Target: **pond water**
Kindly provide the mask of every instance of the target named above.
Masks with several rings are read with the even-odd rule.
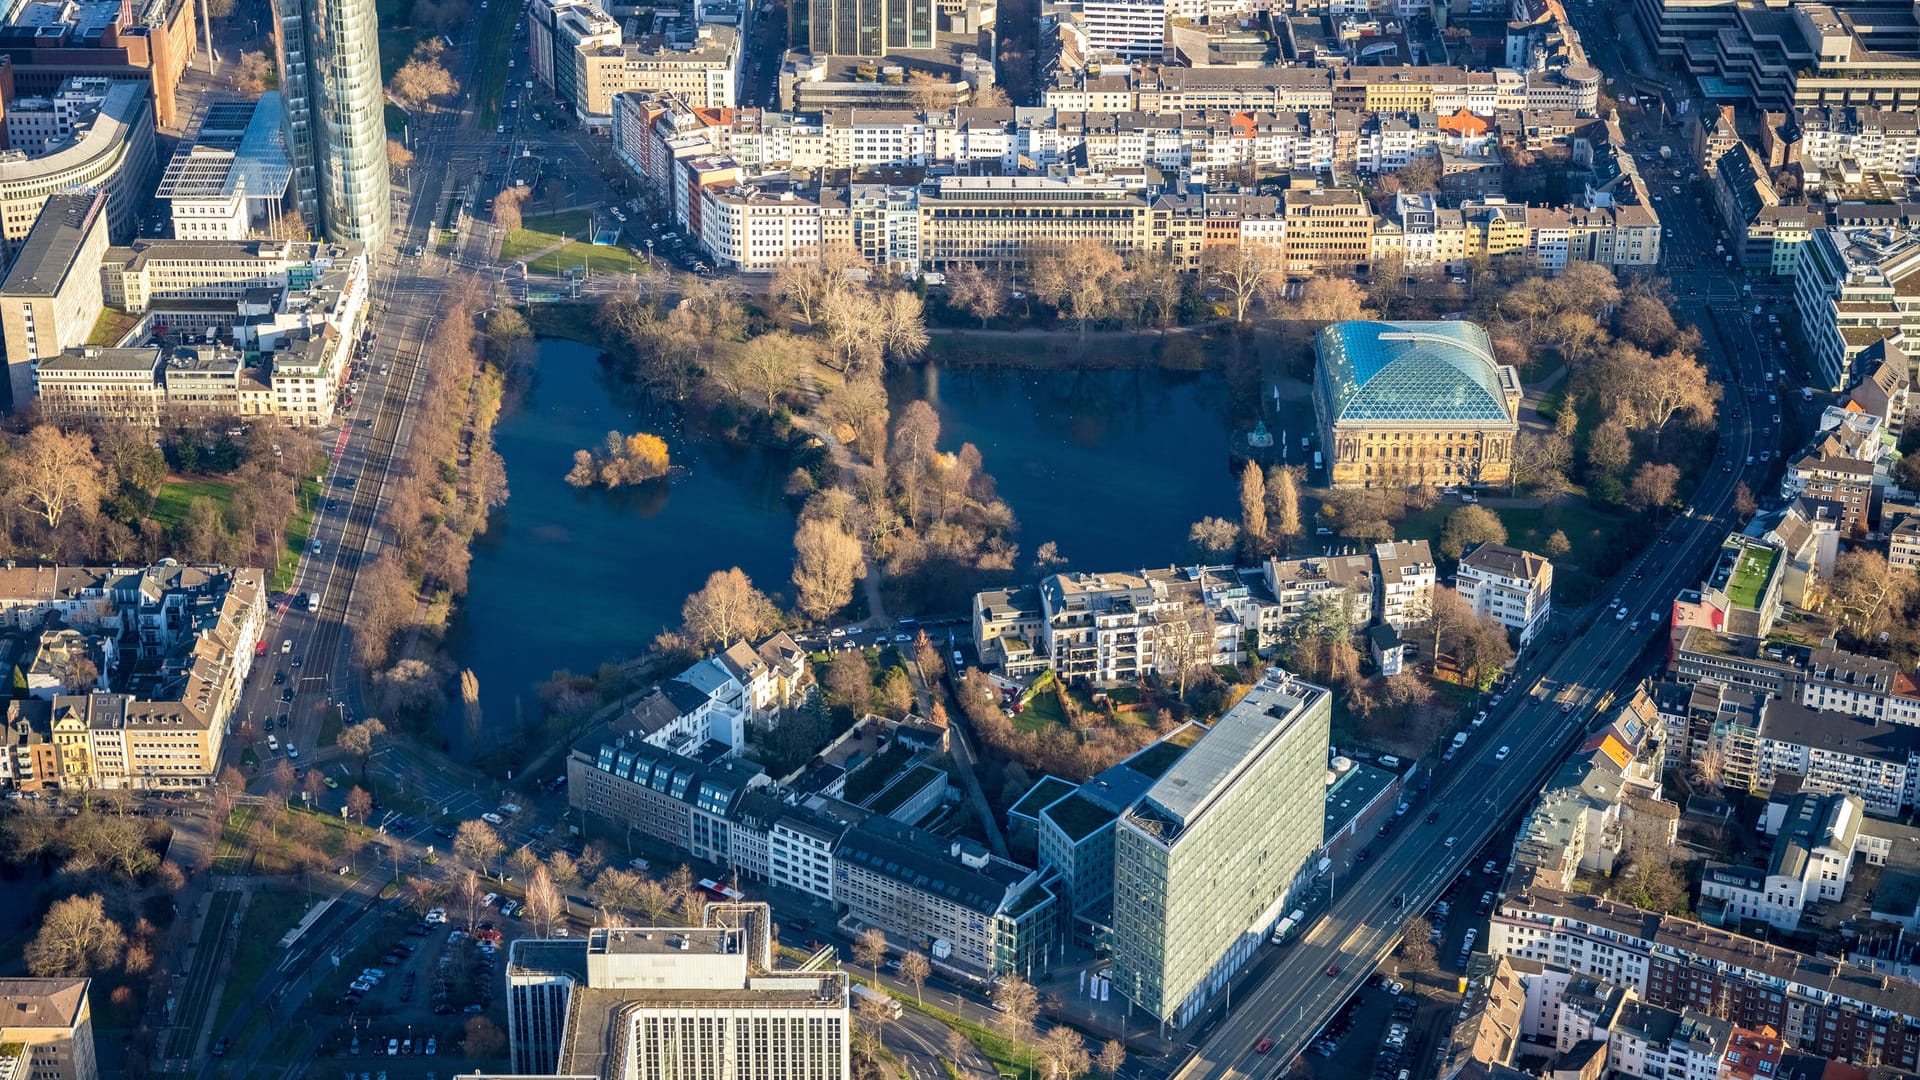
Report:
[[[794,509],[781,491],[793,463],[783,454],[721,445],[689,432],[624,391],[607,374],[591,346],[550,338],[537,343],[535,374],[498,423],[495,446],[504,459],[511,495],[475,545],[470,584],[451,642],[456,663],[479,676],[482,708],[494,724],[512,724],[517,702],[529,717],[538,711],[532,688],[560,667],[580,672],[635,655],[663,628],[678,623],[680,604],[712,571],[738,565],[768,592],[788,592]],[[1202,515],[1237,515],[1237,480],[1229,465],[1228,394],[1222,375],[1157,369],[1040,372],[927,366],[896,373],[888,384],[896,408],[915,397],[927,398],[941,416],[943,448],[974,442],[1018,521],[1023,567],[1041,543],[1052,539],[1073,568],[1118,570],[1167,565],[1190,556],[1187,529]],[[677,478],[613,492],[571,488],[562,481],[576,449],[599,446],[608,430],[656,432],[668,440]]]
[[[942,421],[941,446],[949,451],[972,441],[1016,518],[1023,567],[1042,543],[1053,540],[1071,569],[1116,571],[1168,565],[1189,557],[1188,530],[1202,516],[1238,517],[1238,483],[1229,463],[1228,390],[1219,372],[1179,372],[1156,368],[1044,371],[978,368],[950,370],[931,364],[896,373],[888,385],[896,409],[918,396],[934,406]]]
[[[511,724],[517,695],[530,717],[537,709],[531,688],[560,667],[583,673],[636,654],[661,630],[678,622],[681,603],[711,572],[738,565],[768,591],[785,590],[791,562],[793,513],[781,490],[792,466],[784,454],[725,446],[692,435],[622,391],[599,363],[597,349],[575,342],[546,338],[537,343],[535,375],[497,424],[495,444],[504,461],[511,495],[475,544],[469,586],[452,642],[455,661],[478,674],[484,715]],[[563,481],[575,450],[600,446],[608,430],[655,432],[668,441],[676,478],[618,490],[572,488]]]

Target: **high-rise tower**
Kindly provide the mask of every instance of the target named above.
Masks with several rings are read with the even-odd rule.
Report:
[[[293,186],[300,210],[318,235],[334,241],[358,241],[373,249],[385,241],[391,229],[389,176],[375,0],[273,0],[281,85],[285,103],[286,144],[294,166]]]

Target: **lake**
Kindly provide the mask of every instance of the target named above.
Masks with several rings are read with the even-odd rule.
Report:
[[[556,338],[537,342],[534,375],[496,425],[495,446],[504,459],[511,495],[475,545],[469,588],[454,629],[451,652],[458,666],[477,672],[484,714],[511,724],[517,699],[530,716],[537,705],[531,689],[560,667],[583,673],[639,653],[661,629],[678,623],[681,602],[713,571],[738,565],[767,592],[788,593],[794,508],[781,491],[793,465],[785,454],[722,445],[687,431],[615,384],[590,346]],[[1039,372],[926,366],[898,372],[888,382],[895,407],[924,396],[941,416],[943,449],[974,442],[1018,521],[1023,567],[1043,541],[1053,540],[1075,570],[1130,570],[1191,558],[1187,529],[1202,515],[1237,516],[1237,480],[1228,463],[1227,389],[1222,375],[1157,369]],[[677,479],[616,491],[572,488],[562,481],[575,450],[599,446],[608,430],[655,432],[669,442]]]

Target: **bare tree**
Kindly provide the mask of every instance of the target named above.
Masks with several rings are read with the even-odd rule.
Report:
[[[555,927],[562,915],[563,903],[560,892],[550,872],[545,865],[537,863],[526,886],[525,903],[527,916],[538,929],[542,938],[551,938]]]
[[[102,466],[94,456],[92,438],[84,432],[67,433],[44,423],[31,429],[4,461],[4,483],[26,508],[45,521],[49,528],[57,529],[70,514],[92,517],[108,484]]]
[[[1231,247],[1223,246],[1209,249],[1206,271],[1209,279],[1227,291],[1233,303],[1236,322],[1246,322],[1253,302],[1269,294],[1275,284],[1284,282],[1286,261],[1281,248],[1268,243],[1244,242]]]
[[[962,263],[951,268],[945,273],[948,304],[980,320],[982,329],[986,328],[990,320],[1004,310],[1007,300],[1007,288],[998,273],[974,263]]]
[[[1838,617],[1842,625],[1859,637],[1866,638],[1888,627],[1893,619],[1901,616],[1920,585],[1920,579],[1910,570],[1893,566],[1878,552],[1862,548],[1843,552],[1836,561],[1823,606]]]
[[[1239,526],[1229,520],[1208,516],[1195,523],[1190,529],[1189,540],[1202,551],[1216,558],[1234,550],[1238,546],[1240,531]]]
[[[367,762],[377,740],[386,733],[385,724],[377,718],[369,717],[356,724],[343,728],[336,738],[336,745],[358,758],[363,786],[367,781]]]
[[[96,893],[84,897],[70,896],[55,902],[43,918],[36,936],[26,945],[23,955],[28,970],[38,977],[79,976],[90,975],[110,968],[119,962],[127,938],[121,926],[106,914],[102,897]]]
[[[1110,1039],[1104,1043],[1094,1062],[1095,1066],[1101,1073],[1110,1078],[1117,1078],[1126,1061],[1126,1047],[1118,1040]]]
[[[479,875],[473,868],[467,868],[455,878],[454,895],[466,909],[466,925],[471,928],[476,922],[480,902],[486,892]]]
[[[1283,554],[1290,552],[1292,542],[1303,532],[1300,510],[1297,471],[1291,466],[1274,466],[1267,472],[1266,491],[1270,509],[1268,517],[1269,530],[1274,543]]]
[[[1092,322],[1106,317],[1111,313],[1129,278],[1124,262],[1111,245],[1093,238],[1084,238],[1067,243],[1039,245],[1030,256],[1030,277],[1034,294],[1060,312],[1062,316],[1076,320],[1083,335]]]
[[[349,817],[363,825],[368,821],[372,806],[372,798],[369,792],[357,785],[349,789],[345,804]]]
[[[884,357],[896,361],[915,360],[924,353],[930,340],[925,324],[924,305],[917,293],[902,288],[887,293],[880,299],[879,308],[881,319],[881,346]]]
[[[852,600],[855,584],[867,572],[860,541],[845,532],[840,525],[821,519],[803,520],[795,536],[796,555],[792,577],[800,610],[811,619],[822,620],[843,608]]]
[[[472,868],[486,874],[492,863],[504,849],[504,843],[496,831],[486,822],[478,820],[462,821],[457,828],[453,843],[453,850],[460,857],[466,860]]]
[[[742,391],[753,396],[766,412],[772,413],[780,396],[799,387],[803,373],[810,360],[810,350],[802,340],[781,330],[752,338],[739,349],[732,369]]]
[[[1373,313],[1366,305],[1367,297],[1364,290],[1349,278],[1316,276],[1302,286],[1299,296],[1287,305],[1287,316],[1305,322],[1334,322],[1367,318]]]
[[[242,53],[237,63],[235,75],[237,88],[244,94],[257,95],[264,92],[273,73],[272,63],[262,51],[248,51]]]
[[[1657,513],[1669,507],[1674,501],[1680,476],[1678,466],[1662,463],[1646,462],[1634,475],[1628,489],[1628,504],[1637,509]]]
[[[1399,950],[1402,960],[1413,970],[1424,971],[1433,969],[1436,956],[1431,939],[1433,925],[1426,918],[1417,916],[1406,921],[1403,925],[1402,943]]]
[[[387,142],[388,163],[391,168],[406,168],[412,165],[414,160],[413,151],[400,141],[390,138]]]
[[[999,1014],[995,1022],[1001,1033],[1016,1044],[1016,1049],[1023,1048],[1031,1039],[1034,1032],[1034,1022],[1038,1012],[1039,998],[1035,988],[1017,974],[1009,972],[1001,977],[992,994],[992,1001]]]
[[[753,587],[751,580],[737,567],[711,574],[703,588],[688,597],[681,610],[686,634],[701,644],[717,644],[724,648],[737,640],[757,637],[768,631],[777,621],[777,612],[765,595]]]
[[[916,950],[905,953],[902,958],[899,975],[914,986],[917,1000],[923,1003],[922,992],[924,983],[931,973],[930,960],[922,953]]]
[[[1074,1080],[1090,1071],[1092,1063],[1083,1038],[1077,1031],[1063,1024],[1050,1029],[1040,1042],[1040,1056],[1048,1067],[1050,1080]]]
[[[534,870],[542,865],[538,856],[529,845],[523,844],[512,852],[508,857],[508,865],[524,882]]]
[[[450,97],[459,92],[459,83],[452,74],[439,60],[415,53],[394,75],[388,86],[389,94],[405,108],[416,109],[435,99]]]
[[[886,937],[883,931],[877,928],[864,929],[856,938],[853,947],[853,955],[856,962],[870,966],[876,985],[878,980],[877,971],[879,965],[885,960],[888,950]]]

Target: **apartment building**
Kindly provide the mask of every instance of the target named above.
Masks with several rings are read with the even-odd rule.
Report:
[[[1836,452],[1824,446],[1817,446],[1810,451],[1790,461],[1785,468],[1781,486],[1782,496],[1790,499],[1803,497],[1838,508],[1838,526],[1845,535],[1852,537],[1864,535],[1868,530],[1876,485],[1876,462]]]
[[[1490,542],[1480,544],[1462,556],[1455,575],[1454,590],[1481,616],[1491,616],[1516,634],[1521,648],[1527,647],[1544,627],[1551,615],[1552,563],[1541,555]]]
[[[1437,578],[1436,569],[1428,542],[1424,540],[1377,543],[1374,548],[1374,560],[1379,591],[1378,615],[1381,621],[1401,631],[1424,624],[1432,614],[1433,596]]]
[[[20,661],[33,700],[21,702],[9,714],[12,754],[11,783],[25,790],[101,787],[164,790],[207,785],[219,767],[224,738],[266,625],[265,579],[261,571],[213,567],[155,566],[143,569],[43,567],[0,571],[0,621],[24,629],[43,629],[34,654]],[[72,679],[49,677],[82,656],[100,673],[88,692],[64,693]]]
[[[1045,669],[1051,658],[1042,638],[1047,617],[1040,601],[1039,591],[1034,585],[979,591],[973,600],[972,637],[983,666],[1000,670],[1012,678],[1022,678]]]
[[[1840,901],[1846,889],[1863,814],[1862,800],[1850,795],[1803,792],[1789,800],[1768,861],[1764,867],[1710,861],[1701,877],[1702,919],[1736,930],[1749,922],[1760,922],[1786,934],[1796,932],[1808,903]]]
[[[1273,629],[1262,628],[1268,634],[1302,614],[1320,597],[1331,597],[1343,605],[1353,626],[1364,626],[1373,620],[1376,608],[1376,565],[1373,556],[1363,554],[1271,559],[1262,564],[1262,577],[1275,612]],[[1376,545],[1376,549],[1393,545]]]
[[[1124,60],[1161,60],[1167,51],[1166,33],[1168,14],[1165,0],[1085,0],[1081,8],[1081,23],[1087,42],[1088,56],[1115,57]]]
[[[1898,570],[1920,570],[1920,515],[1906,515],[1889,532],[1887,560],[1890,566]]]
[[[33,401],[36,362],[86,342],[103,308],[98,266],[108,246],[108,195],[99,191],[50,195],[0,285],[0,337],[4,337],[11,402],[22,409]]]
[[[1523,820],[1509,863],[1507,890],[1537,887],[1570,889],[1580,872],[1613,873],[1622,856],[1638,842],[1658,847],[1671,842],[1677,830],[1678,807],[1663,798],[1662,777],[1670,735],[1658,722],[1658,713],[1648,695],[1636,694],[1603,729],[1588,737],[1546,783],[1538,800]]]
[[[1791,124],[1792,136],[1774,135],[1792,142],[1794,159],[1810,171],[1823,171],[1847,166],[1870,172],[1912,176],[1920,172],[1920,119],[1913,112],[1858,106],[1825,106],[1795,110],[1790,117],[1779,113],[1780,123],[1763,125],[1763,133],[1771,134]]]
[[[49,144],[45,153],[35,157],[18,150],[0,151],[0,253],[12,258],[20,249],[50,196],[58,193],[91,188],[106,193],[109,237],[121,243],[135,235],[135,213],[151,192],[156,164],[150,88],[138,82],[113,82],[90,117],[80,117],[72,133]]]
[[[1156,637],[1161,619],[1177,615],[1185,601],[1171,594],[1172,571],[1143,574],[1054,574],[1043,580],[1038,590],[1042,616],[1039,646],[1054,671],[1068,681],[1104,684],[1133,681],[1154,671],[1157,655]]]
[[[1297,895],[1301,878],[1324,839],[1326,770],[1332,699],[1328,690],[1300,682],[1280,669],[1273,669],[1159,776],[1119,819],[1115,835],[1113,915],[1113,989],[1165,1026],[1186,1027],[1254,954]]]
[[[514,940],[509,947],[506,968],[508,1039],[514,1074],[592,1076],[615,1080],[689,1080],[718,1075],[776,1076],[796,1080],[847,1080],[851,1075],[849,981],[840,970],[809,971],[777,967],[772,938],[772,915],[765,904],[707,904],[700,926],[599,927],[580,938]]]
[[[21,1080],[98,1080],[100,1074],[95,1052],[89,997],[90,979],[61,977],[51,978],[0,978],[0,1075]]]
[[[1834,1060],[1911,1072],[1920,1068],[1920,986],[1857,966],[1742,937],[1720,929],[1594,897],[1539,888],[1501,901],[1492,918],[1486,941],[1490,955],[1534,962],[1631,989],[1640,1000],[1667,1010],[1697,1009],[1747,1029],[1772,1028],[1793,1048]]]
[[[1771,698],[1760,704],[1756,715],[1717,725],[1712,737],[1723,758],[1726,786],[1760,795],[1770,794],[1782,776],[1797,776],[1804,790],[1848,794],[1859,798],[1867,813],[1894,817],[1915,804],[1920,791],[1920,727],[1811,708],[1791,698]]]

